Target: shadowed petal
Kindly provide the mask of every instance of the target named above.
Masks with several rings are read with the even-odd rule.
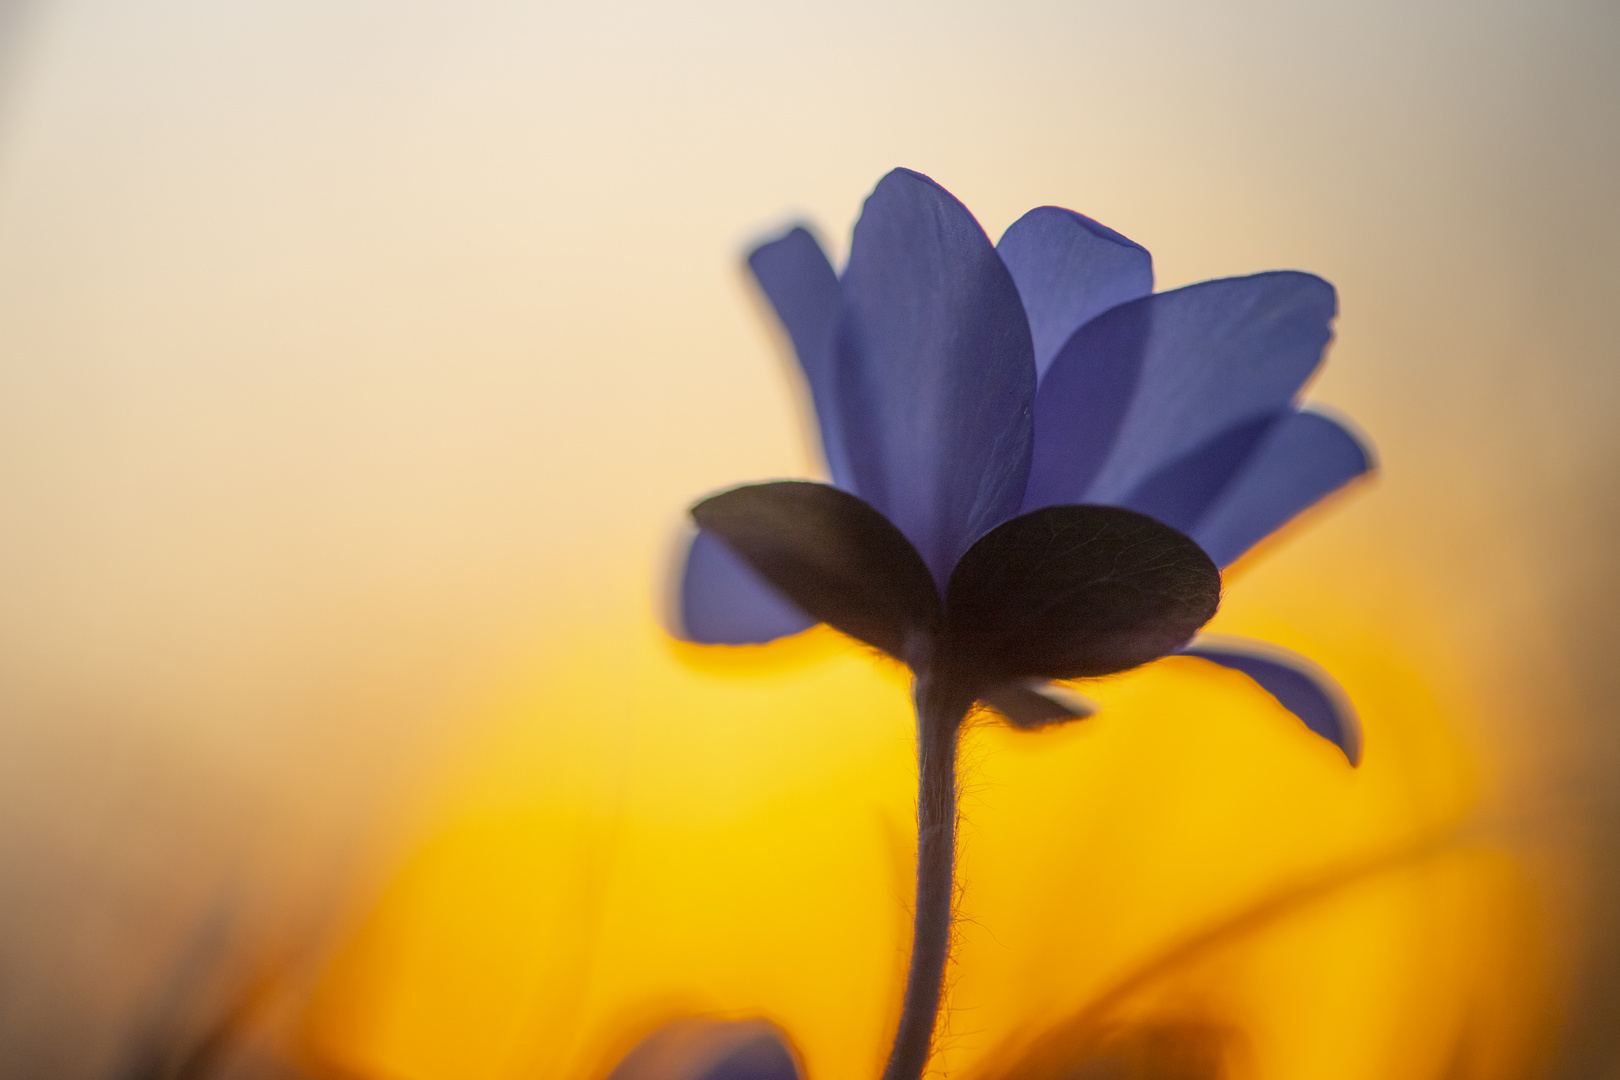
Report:
[[[1028,319],[1033,340],[1037,379],[1045,373],[1062,345],[1077,328],[1113,306],[1151,294],[1153,287],[1152,261],[1147,249],[1080,213],[1048,205],[1031,210],[1007,229],[996,246],[1015,282]]]
[[[797,633],[815,624],[815,620],[808,617],[718,539],[700,530],[692,537],[681,581],[680,610],[682,637],[701,644],[759,644]]]
[[[838,309],[839,285],[837,275],[814,236],[803,227],[795,227],[779,238],[758,246],[748,256],[749,267],[788,333],[809,386],[820,429],[824,452],[834,483],[848,489],[851,479],[833,398],[832,345]]]
[[[1030,333],[1015,285],[980,226],[955,198],[921,174],[899,169],[885,176],[865,203],[843,279],[834,353],[836,392],[856,492],[883,513],[910,539],[941,586],[970,543],[1016,513],[1027,478],[1035,373]]]
[[[701,528],[717,537],[807,614],[909,663],[931,639],[939,620],[939,598],[930,575],[913,547],[893,524],[859,498],[828,485],[798,480],[743,486],[712,496],[693,507],[692,514]]]
[[[1275,272],[1208,282],[1147,297],[1113,308],[1084,326],[1064,345],[1040,386],[1035,408],[1035,447],[1025,508],[1076,502],[1120,503],[1157,471],[1189,455],[1225,430],[1285,409],[1321,359],[1337,304],[1332,287],[1322,279],[1298,272]]]
[[[1216,611],[1221,591],[1218,569],[1189,538],[1147,516],[1115,507],[1070,505],[1044,508],[1011,520],[978,541],[962,559],[949,583],[942,654],[962,684],[985,689],[1027,678],[1055,679],[1100,676],[1133,667],[1180,649]]]
[[[1138,486],[1121,504],[1191,535],[1194,526],[1214,503],[1284,414],[1271,414],[1241,423],[1216,435],[1183,457],[1164,466]]]
[[[1361,753],[1361,731],[1354,712],[1342,691],[1327,673],[1304,657],[1268,643],[1222,635],[1210,635],[1181,650],[1182,654],[1207,660],[1247,675],[1313,732],[1336,745],[1352,766],[1359,764]]]
[[[1372,468],[1371,454],[1354,435],[1332,419],[1309,410],[1290,413],[1270,429],[1257,448],[1189,532],[1220,567],[1228,566],[1248,549],[1314,503]]]
[[[640,1042],[609,1075],[609,1080],[800,1080],[801,1072],[785,1036],[775,1025],[763,1020],[726,1021],[691,1017],[669,1023]]]

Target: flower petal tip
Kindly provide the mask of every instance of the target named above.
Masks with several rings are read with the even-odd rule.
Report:
[[[1274,645],[1252,639],[1223,635],[1202,635],[1179,653],[1206,660],[1246,675],[1314,733],[1337,746],[1352,767],[1359,766],[1362,755],[1362,733],[1359,721],[1345,693],[1327,672],[1303,656]]]

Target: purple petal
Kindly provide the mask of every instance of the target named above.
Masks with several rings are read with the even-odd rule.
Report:
[[[856,493],[888,516],[915,545],[941,588],[960,555],[981,535],[1016,514],[1028,474],[1035,373],[1030,332],[1013,280],[978,223],[956,199],[924,175],[897,169],[883,179],[866,202],[842,282],[839,321],[834,347],[835,387]]]
[[[1153,288],[1152,260],[1146,249],[1118,233],[1085,216],[1066,209],[1048,206],[1032,209],[1007,229],[996,247],[1015,282],[1030,324],[1038,379],[1044,375],[1063,343],[1083,324],[1116,305],[1150,294]]]
[[[795,227],[783,236],[756,247],[748,256],[748,265],[790,337],[809,387],[820,427],[825,456],[835,484],[849,488],[850,474],[833,398],[832,344],[838,309],[839,284],[836,273],[814,236],[803,227]]]
[[[1225,567],[1301,511],[1372,468],[1371,454],[1354,436],[1336,421],[1312,411],[1295,411],[1270,428],[1257,448],[1188,532],[1219,566]]]
[[[1181,650],[1182,654],[1207,660],[1247,675],[1313,732],[1338,746],[1352,766],[1358,765],[1361,757],[1361,730],[1354,712],[1342,691],[1327,673],[1303,657],[1270,644],[1246,639],[1211,636],[1208,640],[1203,638]]]
[[[724,543],[804,613],[910,664],[922,658],[940,623],[942,603],[928,570],[911,544],[887,518],[857,496],[830,485],[805,481],[779,481],[739,486],[705,498],[692,507],[690,513],[704,533]]]
[[[1337,305],[1330,284],[1312,275],[1286,271],[1212,281],[1143,298],[1111,309],[1084,326],[1067,341],[1042,382],[1035,406],[1035,445],[1025,509],[1070,502],[1121,503],[1159,470],[1190,455],[1223,432],[1287,408],[1320,359]]]
[[[721,541],[699,530],[692,539],[681,581],[679,608],[684,638],[702,644],[759,644],[799,632],[815,624]]]
[[[802,1075],[794,1051],[782,1030],[766,1020],[724,1020],[694,1017],[672,1021],[651,1034],[628,1053],[611,1072],[607,1080],[799,1080]]]
[[[1241,423],[1218,434],[1183,457],[1161,468],[1136,488],[1121,504],[1189,534],[1281,418],[1274,414]]]
[[[1069,339],[1043,377],[1036,396],[1031,470],[1022,508],[1025,513],[1048,506],[1083,503],[1113,444],[1137,386],[1156,297],[1148,297],[1113,308],[1083,326]]]

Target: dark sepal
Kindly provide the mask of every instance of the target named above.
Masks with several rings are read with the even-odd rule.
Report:
[[[736,487],[699,502],[690,511],[701,528],[723,541],[805,613],[906,662],[918,662],[917,650],[931,640],[940,622],[940,603],[932,578],[914,546],[883,515],[854,495],[821,483],[786,481]]]
[[[982,694],[980,700],[1014,726],[1024,730],[1034,730],[1091,716],[1097,712],[1096,704],[1083,696],[1051,683],[1031,681],[1005,684]]]
[[[1173,652],[1185,644],[1218,609],[1220,573],[1205,553],[1188,537],[1142,514],[1110,506],[1068,505],[1043,508],[1010,520],[978,540],[957,565],[949,583],[940,661],[984,688],[1028,678],[1054,679],[1099,676],[1127,669]]]

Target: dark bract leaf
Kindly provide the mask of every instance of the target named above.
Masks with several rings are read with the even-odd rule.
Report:
[[[1186,536],[1142,514],[1107,506],[1057,506],[1035,511],[1005,523],[975,543],[955,569],[948,588],[941,659],[962,677],[986,689],[1021,678],[1071,678],[1103,675],[1133,667],[1177,650],[1217,611],[1220,593],[1219,572],[1205,553]]]
[[[930,639],[939,623],[940,605],[933,581],[919,554],[893,524],[859,498],[827,485],[799,480],[744,486],[712,496],[693,507],[692,514],[701,528],[720,539],[810,617],[827,623],[902,660],[915,661],[918,648]]]
[[[1008,683],[983,693],[980,700],[1016,727],[1026,730],[1034,730],[1091,716],[1097,711],[1096,704],[1083,696],[1046,681],[1031,680],[1027,682]]]

